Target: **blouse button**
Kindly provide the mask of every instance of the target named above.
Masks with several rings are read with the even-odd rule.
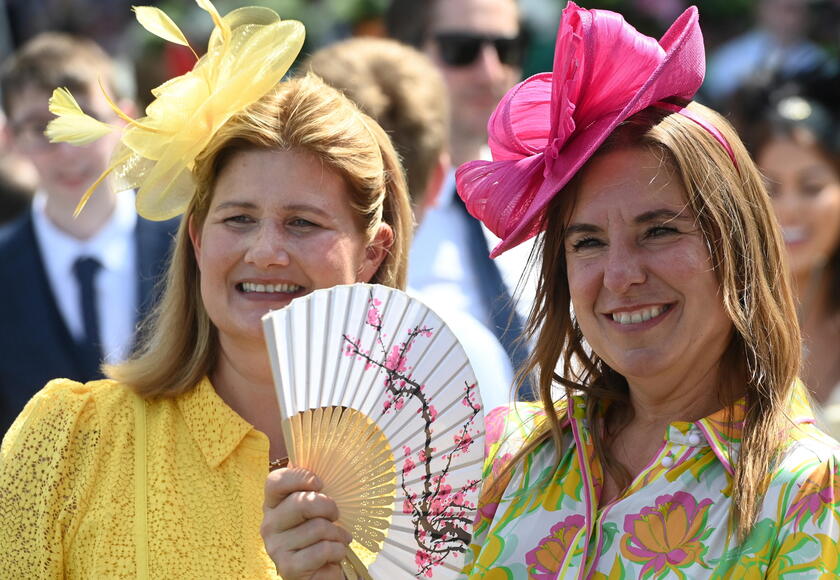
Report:
[[[673,465],[674,461],[673,457],[669,455],[667,455],[661,459],[661,465],[666,468],[670,468]]]
[[[699,445],[701,440],[700,436],[696,433],[691,433],[688,438],[688,441],[691,446],[695,446]]]

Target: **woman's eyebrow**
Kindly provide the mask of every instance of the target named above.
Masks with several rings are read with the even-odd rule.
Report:
[[[583,233],[597,233],[602,231],[602,228],[599,227],[592,224],[584,223],[575,223],[567,226],[565,229],[564,237],[568,238],[573,235]]]
[[[257,204],[247,201],[232,200],[221,203],[215,207],[213,211],[222,211],[230,209],[235,209],[254,210],[258,209]],[[287,211],[306,211],[326,216],[331,215],[327,211],[320,207],[308,204],[295,203],[283,206],[283,209]]]
[[[311,212],[325,216],[329,217],[332,214],[321,207],[310,204],[300,203],[296,203],[294,204],[285,205],[284,209],[288,211],[306,211]]]
[[[255,210],[257,207],[255,203],[244,201],[238,201],[234,200],[232,201],[228,201],[221,203],[213,209],[216,211],[225,210],[233,208]]]
[[[637,224],[643,224],[651,222],[660,221],[686,220],[692,219],[685,210],[685,208],[678,212],[671,209],[662,208],[642,213],[633,220]]]

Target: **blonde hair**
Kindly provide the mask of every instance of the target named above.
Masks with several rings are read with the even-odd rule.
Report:
[[[664,162],[673,166],[687,192],[688,202],[704,235],[720,285],[723,304],[736,332],[721,361],[718,397],[722,405],[728,407],[746,387],[746,407],[740,451],[734,470],[732,517],[738,537],[744,540],[754,522],[769,481],[768,475],[784,444],[783,434],[788,430],[787,408],[800,366],[800,335],[790,286],[785,274],[783,241],[760,175],[734,130],[722,116],[695,102],[688,108],[719,129],[733,148],[737,168],[722,146],[704,129],[684,116],[649,107],[626,121],[609,137],[596,155],[623,148],[640,147],[661,153]],[[550,392],[555,381],[565,386],[566,394],[582,393],[587,401],[587,416],[592,426],[607,420],[598,416],[604,402],[610,402],[608,418],[622,417],[604,433],[598,428],[591,429],[597,456],[621,486],[629,484],[629,475],[612,459],[606,439],[620,431],[632,417],[626,380],[584,345],[585,338],[572,313],[564,250],[565,231],[582,170],[552,201],[546,213],[541,251],[543,257],[535,304],[528,322],[528,335],[536,339],[535,348],[521,374],[536,372],[541,399],[547,418],[503,473],[508,475],[516,462],[550,437],[559,453],[562,449],[560,418]],[[561,360],[562,377],[554,372]],[[494,489],[506,479],[500,477]]]
[[[410,194],[416,204],[426,190],[428,179],[447,145],[449,129],[449,108],[446,88],[442,75],[431,61],[418,50],[390,39],[366,37],[345,40],[318,50],[304,64],[303,68],[316,74],[329,84],[342,91],[366,113],[375,119],[391,137],[404,165]]]
[[[234,117],[220,129],[197,159],[195,169],[196,191],[180,225],[160,302],[142,327],[140,349],[129,361],[105,368],[107,375],[128,385],[143,397],[174,396],[189,390],[211,371],[218,355],[216,331],[203,305],[200,292],[200,276],[188,230],[190,220],[200,230],[211,204],[216,177],[227,159],[237,152],[258,149],[293,150],[306,152],[319,158],[323,163],[345,179],[351,194],[350,202],[368,242],[372,241],[383,222],[392,228],[394,240],[382,263],[370,282],[404,289],[406,278],[408,245],[411,235],[412,215],[405,183],[396,153],[384,131],[349,100],[314,76],[279,83],[276,90]]]

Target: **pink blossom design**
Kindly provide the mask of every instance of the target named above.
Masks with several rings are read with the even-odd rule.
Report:
[[[431,560],[431,555],[426,552],[418,550],[415,556],[415,562],[419,570],[424,570],[423,575],[427,577],[431,578],[433,573],[433,568]]]
[[[434,568],[441,565],[451,555],[465,552],[469,543],[472,520],[469,513],[476,505],[468,500],[468,493],[476,492],[479,481],[468,481],[456,488],[446,481],[453,458],[469,452],[479,431],[474,428],[474,421],[481,410],[475,384],[465,383],[462,401],[472,412],[453,436],[454,448],[448,453],[439,454],[431,444],[438,412],[424,386],[413,378],[407,355],[419,337],[432,337],[434,328],[422,325],[409,329],[405,340],[394,346],[387,346],[382,331],[382,320],[378,309],[379,301],[372,299],[366,315],[366,324],[376,329],[374,352],[361,350],[359,339],[344,335],[344,354],[361,361],[366,369],[377,368],[382,372],[386,394],[381,413],[400,412],[409,402],[417,404],[416,412],[423,418],[424,442],[414,457],[410,447],[403,446],[404,458],[401,471],[401,486],[405,496],[402,508],[404,513],[410,514],[418,548],[414,557],[418,568],[416,575],[431,577]],[[417,469],[420,474],[407,476]],[[439,462],[433,469],[432,460]]]
[[[367,324],[374,327],[381,327],[381,315],[378,308],[381,304],[381,301],[377,299],[373,299],[372,304],[368,310],[366,320]]]
[[[463,434],[457,434],[453,437],[453,441],[456,446],[456,451],[462,449],[468,449],[472,445],[473,441],[472,435],[468,432]]]
[[[385,368],[389,370],[402,373],[406,370],[406,359],[401,345],[395,345],[386,359],[385,364]]]

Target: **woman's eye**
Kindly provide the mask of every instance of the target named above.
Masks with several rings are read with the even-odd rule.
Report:
[[[665,226],[656,226],[647,230],[646,237],[651,238],[659,238],[670,235],[678,233],[678,231],[676,228]]]
[[[817,196],[822,190],[825,184],[816,182],[812,182],[808,183],[803,183],[801,186],[801,192],[809,196]]]
[[[295,218],[290,220],[289,224],[294,227],[301,228],[308,228],[317,227],[318,224],[303,218]]]
[[[223,222],[227,223],[236,224],[246,224],[253,223],[254,219],[249,216],[245,215],[233,215],[235,216],[230,216],[223,219]]]
[[[602,243],[599,239],[591,237],[586,237],[573,241],[571,245],[572,250],[576,252],[582,250],[592,248],[599,247]]]

